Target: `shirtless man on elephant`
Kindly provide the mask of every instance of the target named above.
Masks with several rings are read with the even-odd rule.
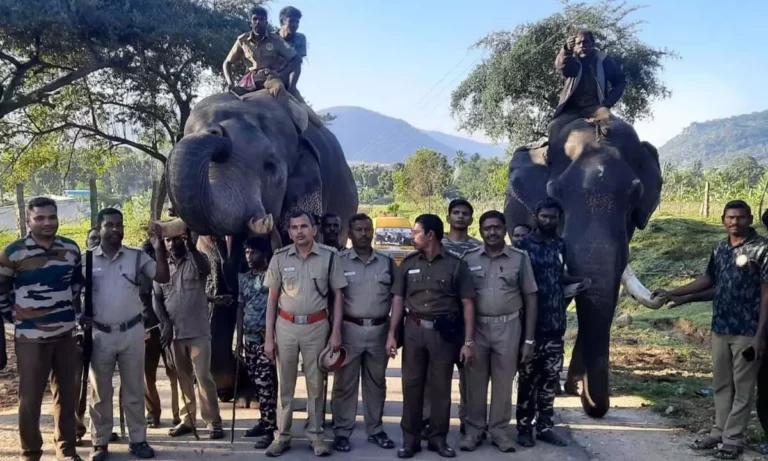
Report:
[[[551,144],[564,127],[577,118],[585,118],[595,123],[604,137],[609,134],[609,124],[610,110],[620,99],[626,86],[626,78],[620,63],[615,59],[596,49],[593,34],[588,31],[581,31],[569,38],[556,57],[555,65],[565,78],[565,84],[552,120],[548,128],[549,141]]]

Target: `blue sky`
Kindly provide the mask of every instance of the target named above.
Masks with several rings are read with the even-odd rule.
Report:
[[[491,31],[510,29],[523,22],[536,20],[559,10],[562,6],[558,0],[477,0],[473,2],[450,0],[280,0],[269,3],[271,21],[277,23],[279,9],[289,4],[300,8],[304,15],[300,31],[308,35],[309,57],[304,66],[299,88],[315,108],[343,105],[356,105],[405,120],[415,126],[470,137],[467,133],[457,131],[457,122],[451,118],[449,108],[450,93],[482,58],[482,52],[467,50],[475,41]],[[716,1],[712,0],[646,0],[639,3],[647,7],[634,14],[634,19],[646,21],[640,37],[651,45],[670,48],[679,53],[680,59],[666,61],[663,78],[673,93],[672,98],[654,104],[654,119],[637,123],[641,137],[659,146],[692,122],[768,109],[768,93],[759,87],[768,71],[767,0]],[[473,138],[482,139],[482,133],[476,133]]]

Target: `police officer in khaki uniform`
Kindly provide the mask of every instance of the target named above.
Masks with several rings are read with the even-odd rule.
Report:
[[[385,347],[387,336],[392,296],[390,292],[395,268],[393,260],[386,255],[372,248],[373,226],[371,218],[364,214],[356,214],[349,220],[349,228],[353,247],[339,254],[348,284],[343,291],[344,298],[342,336],[347,355],[345,365],[334,374],[334,383],[331,403],[334,423],[334,450],[345,452],[350,450],[349,438],[353,431],[357,412],[358,394],[362,371],[362,384],[365,427],[369,442],[388,449],[394,448],[394,443],[382,429],[383,410],[386,397],[386,372],[388,357]]]
[[[264,352],[272,361],[277,357],[281,406],[278,421],[279,437],[267,448],[266,456],[277,457],[290,449],[292,418],[299,353],[303,358],[307,392],[307,404],[308,418],[307,434],[316,456],[326,456],[331,453],[323,438],[323,375],[318,365],[318,356],[327,345],[330,332],[330,345],[337,352],[342,344],[341,322],[342,318],[342,290],[347,284],[336,250],[313,241],[317,231],[314,219],[309,213],[301,211],[291,215],[289,221],[289,234],[294,243],[276,252],[270,263],[265,279],[265,284],[269,289],[266,332]],[[331,292],[334,296],[333,317],[333,327],[330,327],[327,297]]]
[[[386,347],[391,356],[395,356],[397,347],[396,333],[406,307],[408,312],[404,323],[402,368],[403,402],[404,409],[401,424],[403,432],[403,446],[397,453],[399,458],[411,458],[421,450],[421,439],[424,387],[429,375],[431,410],[429,424],[428,449],[443,457],[455,457],[455,451],[447,445],[446,438],[449,429],[451,400],[451,387],[454,363],[459,359],[465,365],[472,360],[474,340],[474,286],[465,262],[444,250],[441,244],[443,236],[443,222],[438,216],[426,214],[416,218],[413,230],[414,246],[418,251],[407,256],[402,262],[393,285],[392,321]]]
[[[521,333],[521,309],[525,309],[525,342],[522,360],[527,361],[532,355],[536,321],[536,294],[537,288],[529,257],[524,251],[505,245],[506,222],[503,214],[493,209],[483,214],[479,221],[481,236],[485,244],[466,253],[464,258],[472,275],[477,293],[476,302],[474,361],[464,369],[467,388],[473,391],[467,393],[467,406],[466,433],[461,437],[460,450],[473,452],[481,442],[483,433],[488,429],[493,445],[503,452],[515,452],[514,443],[507,433],[512,414],[512,386],[517,367]],[[487,420],[487,395],[489,378],[492,382],[490,416]]]

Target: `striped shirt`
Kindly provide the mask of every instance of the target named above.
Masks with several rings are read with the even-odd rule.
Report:
[[[15,324],[15,336],[18,341],[38,342],[65,337],[73,334],[76,324],[74,301],[79,294],[83,281],[81,266],[81,254],[78,245],[72,240],[57,236],[49,250],[41,246],[29,235],[8,245],[0,255],[0,315]]]

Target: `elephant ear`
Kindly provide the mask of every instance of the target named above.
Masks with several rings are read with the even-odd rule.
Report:
[[[638,229],[644,229],[659,203],[662,184],[662,177],[658,153],[657,149],[650,142],[644,141],[641,143],[643,150],[640,161],[634,163],[632,167],[636,175],[641,182],[643,187],[643,192],[638,202],[635,206],[631,214],[632,222]]]
[[[519,147],[514,151],[509,166],[509,172],[505,200],[505,215],[508,233],[511,235],[513,228],[519,224],[533,225],[533,213],[537,204],[548,196],[546,187],[551,173],[547,160],[548,145],[544,144]]]
[[[288,216],[297,211],[305,211],[315,216],[322,216],[322,181],[319,151],[311,141],[305,137],[300,137],[296,162],[289,170],[289,177],[287,178],[286,193],[281,214],[280,224],[283,242],[289,242],[287,234]]]

